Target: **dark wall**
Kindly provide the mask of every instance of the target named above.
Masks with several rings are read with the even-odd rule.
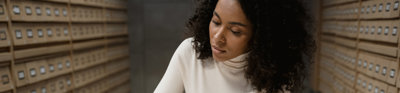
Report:
[[[189,17],[193,14],[194,10],[194,0],[128,0],[128,11],[129,21],[128,21],[130,38],[131,66],[131,75],[132,93],[152,93],[165,72],[165,71],[174,52],[178,46],[184,39],[185,27],[185,23]]]

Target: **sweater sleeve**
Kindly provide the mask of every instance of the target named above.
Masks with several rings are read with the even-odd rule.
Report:
[[[175,52],[171,59],[168,67],[163,77],[156,88],[154,92],[155,93],[183,93],[184,91],[184,84],[182,78],[183,75],[182,74],[184,70],[184,65],[183,63],[189,59],[191,54],[192,54],[190,50],[192,46],[191,41],[192,41],[192,37],[188,39],[184,40],[179,46]]]

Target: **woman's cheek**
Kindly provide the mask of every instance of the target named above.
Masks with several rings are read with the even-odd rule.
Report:
[[[241,38],[242,39],[235,39],[236,42],[232,42],[229,48],[233,53],[234,51],[234,55],[240,55],[246,52],[247,48],[247,44],[245,39]]]
[[[213,27],[212,23],[210,23],[209,28],[209,32],[210,40],[213,36],[213,31],[214,25]]]
[[[217,27],[214,25],[212,23],[209,29],[210,38],[213,38],[216,33],[217,33],[218,27]]]

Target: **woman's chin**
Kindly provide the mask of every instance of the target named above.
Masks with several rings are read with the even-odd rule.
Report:
[[[227,59],[223,57],[218,56],[218,55],[213,54],[213,59],[219,62],[226,61]]]

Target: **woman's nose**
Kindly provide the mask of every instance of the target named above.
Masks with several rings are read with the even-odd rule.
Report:
[[[223,27],[219,29],[218,29],[214,36],[214,40],[216,44],[218,44],[219,47],[221,44],[225,44],[226,43],[225,28]]]

